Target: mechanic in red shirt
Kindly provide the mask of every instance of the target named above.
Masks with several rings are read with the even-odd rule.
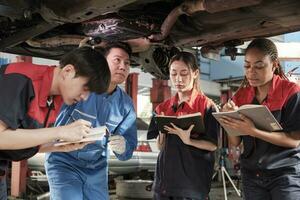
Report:
[[[82,139],[90,131],[90,122],[82,120],[78,120],[71,124],[59,127],[45,128],[53,125],[63,102],[70,105],[87,98],[90,91],[100,93],[107,91],[110,81],[110,73],[106,59],[102,54],[88,47],[82,47],[74,50],[64,56],[60,61],[60,67],[36,65],[31,63],[11,63],[0,68],[0,92],[1,96],[0,101],[0,175],[4,176],[8,161],[17,161],[29,158],[38,152],[51,151],[69,151],[81,148],[86,144],[67,145],[60,147],[55,147],[52,142],[56,140],[75,141]],[[1,177],[0,199],[6,199],[6,189],[5,178]]]
[[[178,116],[200,112],[204,119],[205,129],[205,133],[199,133],[190,138],[190,133],[193,127],[193,125],[187,130],[183,130],[171,124],[165,129],[169,134],[159,133],[154,117],[150,124],[148,134],[148,139],[157,137],[158,145],[160,151],[157,164],[153,189],[154,189],[154,199],[159,200],[167,200],[171,199],[182,200],[186,199],[195,200],[204,200],[208,198],[214,169],[214,152],[217,147],[217,143],[218,123],[211,114],[215,109],[214,103],[202,93],[198,86],[200,73],[195,56],[188,52],[180,52],[172,58],[169,64],[170,78],[172,84],[175,88],[177,92],[175,96],[158,105],[155,110],[155,114],[160,114],[172,116]]]
[[[227,126],[240,132],[243,136],[228,136],[231,144],[236,146],[243,142],[244,150],[241,156],[241,165],[244,199],[249,200],[292,200],[300,198],[300,116],[300,87],[294,83],[287,80],[280,66],[278,58],[278,53],[275,45],[272,41],[262,38],[253,40],[246,49],[245,62],[245,78],[243,83],[234,96],[231,102],[225,104],[223,110],[226,111],[234,109],[245,104],[259,104],[267,106],[284,130],[277,132],[268,132],[256,128],[251,120],[242,115],[242,120],[239,120],[227,117],[223,118],[222,123]]]

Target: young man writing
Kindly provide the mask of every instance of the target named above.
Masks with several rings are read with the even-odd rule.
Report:
[[[75,141],[82,139],[87,135],[90,129],[90,122],[83,120],[79,120],[66,126],[51,128],[45,128],[54,124],[56,117],[59,112],[63,101],[68,105],[76,103],[87,98],[90,91],[93,92],[101,93],[107,90],[110,80],[110,72],[105,58],[98,52],[90,48],[79,48],[65,55],[60,61],[60,67],[55,67],[45,66],[28,63],[13,63],[0,67],[0,94],[1,92],[0,104],[0,175],[5,175],[5,169],[8,161],[16,161],[26,159],[34,155],[39,151],[68,151],[80,148],[87,144],[68,145],[59,147],[55,147],[52,142],[56,140]],[[5,177],[2,177],[0,187],[2,199],[6,199],[5,181]]]

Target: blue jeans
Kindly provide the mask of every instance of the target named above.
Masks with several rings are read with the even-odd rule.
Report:
[[[6,173],[7,169],[8,161],[4,160],[0,160],[0,200],[7,200],[7,188]]]
[[[103,166],[103,168],[90,169],[86,168],[81,168],[74,166],[61,163],[52,164],[46,163],[46,167],[48,180],[50,189],[50,200],[66,200],[70,199],[75,200],[109,200],[108,187],[108,172],[107,166]]]
[[[7,200],[7,189],[6,176],[4,175],[5,176],[1,176],[0,179],[0,200]]]
[[[255,173],[248,173],[242,172],[242,179],[244,196],[244,200],[293,200],[300,199],[300,174],[299,170],[294,172],[288,172],[286,173],[282,172],[275,174],[266,174],[258,172],[254,174]]]

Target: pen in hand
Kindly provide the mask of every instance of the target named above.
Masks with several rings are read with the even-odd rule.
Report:
[[[227,112],[225,111],[231,111],[237,109],[237,107],[233,101],[232,102],[232,98],[229,98],[227,102],[228,103],[225,103],[221,110],[221,111],[225,112],[223,111]]]
[[[233,108],[232,102],[232,98],[229,98],[227,102],[227,104],[229,108]]]

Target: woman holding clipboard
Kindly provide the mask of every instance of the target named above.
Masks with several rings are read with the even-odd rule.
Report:
[[[148,133],[148,138],[157,138],[159,149],[161,150],[158,158],[153,188],[154,190],[154,199],[159,200],[166,200],[171,199],[182,200],[186,199],[193,200],[203,200],[208,199],[208,194],[210,190],[211,181],[214,169],[214,151],[216,150],[218,125],[211,112],[215,111],[214,102],[204,95],[198,87],[199,77],[200,72],[196,59],[193,54],[186,52],[180,52],[172,58],[169,64],[170,78],[172,84],[175,88],[177,93],[172,97],[156,107],[155,113],[159,115],[178,116],[200,112],[205,126],[205,131],[197,134],[196,139],[194,135],[192,140],[190,137],[191,131],[194,125],[191,125],[186,131],[180,128],[171,123],[169,126],[165,126],[164,129],[159,131],[154,116],[151,122]],[[163,130],[165,133],[161,133]]]
[[[283,131],[277,132],[269,132],[257,129],[251,120],[241,115],[241,120],[225,117],[221,120],[221,124],[230,128],[240,132],[243,136],[229,136],[229,141],[232,145],[237,146],[243,141],[244,151],[241,157],[241,165],[244,199],[249,200],[289,200],[300,199],[300,150],[299,146],[300,142],[300,87],[294,83],[288,81],[279,65],[278,54],[275,44],[271,41],[263,38],[253,40],[246,49],[245,62],[245,78],[243,83],[230,102],[224,105],[223,111],[229,111],[245,104],[259,104],[267,106],[277,120],[283,128]]]

